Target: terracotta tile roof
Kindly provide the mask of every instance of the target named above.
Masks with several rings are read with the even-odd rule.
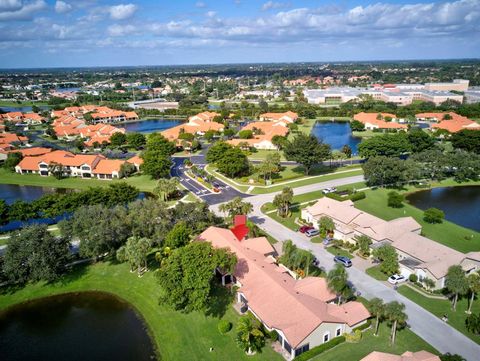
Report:
[[[374,351],[359,361],[440,361],[439,357],[429,352],[421,350],[423,351],[411,352],[407,351],[401,355],[396,355],[382,352]]]
[[[94,174],[111,174],[114,172],[118,173],[119,172],[121,167],[125,162],[124,160],[101,159],[96,165],[93,171]]]
[[[38,147],[31,147],[33,148],[28,148],[18,149],[10,151],[11,152],[17,152],[21,153],[24,157],[29,156],[37,156],[45,154],[52,152],[52,149],[50,148]]]
[[[298,282],[289,275],[285,268],[272,263],[266,253],[259,253],[244,242],[240,242],[230,230],[211,226],[199,236],[200,240],[211,242],[214,247],[221,248],[227,248],[236,254],[238,261],[234,274],[241,286],[239,291],[244,294],[252,311],[270,328],[275,328],[282,331],[293,348],[298,347],[307,336],[323,323],[345,323],[354,322],[354,318],[366,316],[364,320],[369,317],[368,312],[362,304],[353,305],[345,307],[330,305],[311,295],[297,291],[296,287],[308,289],[305,283],[297,286]],[[264,236],[255,241],[259,243],[265,243],[259,249],[275,252]],[[350,312],[360,312],[361,316],[351,315]]]
[[[189,122],[195,121],[199,120],[207,122],[212,122],[216,115],[217,116],[221,114],[214,112],[205,111],[197,114],[193,116],[189,117]]]
[[[417,118],[426,118],[435,119],[439,122],[430,126],[435,129],[442,129],[446,130],[451,133],[455,133],[464,129],[480,130],[480,124],[463,116],[457,114],[453,112],[446,113],[421,113],[416,115]],[[450,115],[451,119],[443,120],[443,119],[446,114]]]
[[[290,123],[295,122],[298,118],[298,114],[294,112],[290,111],[286,111],[288,112],[280,113],[266,113],[260,114],[259,118],[261,119],[270,120],[275,122],[280,121],[285,121]]]
[[[395,121],[391,121],[389,122],[382,120],[388,117],[395,119],[397,118],[395,114],[388,113],[370,113],[362,112],[354,115],[354,119],[363,123],[364,124],[368,123],[374,125],[378,126],[378,128],[383,129],[408,129],[407,125],[403,124],[400,124]],[[377,119],[379,114],[381,115],[382,119]]]
[[[326,197],[320,199],[313,205],[304,210],[317,219],[319,219],[322,215],[326,215],[342,223],[336,227],[346,234],[355,231],[368,236],[376,241],[388,240],[395,248],[423,262],[417,267],[427,269],[438,279],[445,276],[450,266],[460,264],[465,257],[464,254],[425,237],[417,233],[422,227],[411,217],[404,217],[388,221],[379,218],[355,208],[353,202],[349,201],[340,202]]]
[[[280,136],[286,136],[289,132],[288,128],[279,123],[271,122],[263,122],[254,122],[250,123],[241,130],[251,130],[255,132],[255,130],[260,130],[263,134],[254,135],[253,139],[233,139],[228,141],[229,144],[236,146],[242,143],[247,143],[251,145],[257,144],[266,141],[271,142],[272,138],[277,135]]]
[[[171,141],[177,140],[180,133],[183,128],[185,133],[195,134],[199,132],[203,133],[209,130],[220,131],[224,130],[224,125],[216,122],[208,122],[200,120],[194,120],[196,121],[183,124],[179,125],[161,132],[164,137]]]
[[[127,160],[127,162],[132,164],[136,165],[140,166],[139,165],[143,164],[143,159],[139,156],[137,155]]]

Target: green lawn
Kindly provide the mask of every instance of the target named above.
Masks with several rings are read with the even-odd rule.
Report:
[[[371,130],[366,130],[364,131],[354,131],[352,132],[352,136],[362,138],[367,138],[382,134],[384,133],[378,132],[374,132]]]
[[[274,150],[267,150],[261,149],[251,153],[247,157],[251,160],[265,160],[267,156],[268,155],[274,153],[278,153],[280,154],[280,158],[283,162],[284,161],[286,160],[284,156],[283,152],[279,152]]]
[[[44,106],[48,105],[47,102],[35,101],[37,102],[27,101],[23,101],[19,103],[19,102],[14,101],[0,100],[0,107],[20,107],[36,105],[39,106]]]
[[[234,329],[224,336],[220,335],[217,329],[219,317],[207,316],[198,312],[194,312],[187,314],[171,310],[159,304],[159,290],[152,270],[140,278],[129,272],[128,264],[112,264],[104,262],[91,266],[77,268],[75,272],[65,277],[59,282],[52,284],[37,283],[28,285],[23,289],[12,291],[2,289],[0,295],[0,309],[4,309],[11,305],[41,297],[68,292],[91,291],[102,291],[112,293],[132,304],[143,317],[148,325],[162,360],[282,360],[267,344],[261,354],[254,356],[247,357],[237,346],[234,339]],[[233,323],[234,327],[239,316],[229,305],[223,317]],[[214,352],[209,352],[210,347],[214,347]]]
[[[433,299],[426,297],[407,286],[403,285],[398,288],[398,292],[440,318],[446,314],[448,317],[448,323],[453,327],[467,336],[480,345],[480,335],[475,335],[466,330],[465,324],[465,320],[467,316],[465,312],[468,308],[468,297],[464,297],[459,300],[457,304],[457,310],[453,312],[450,300]],[[474,302],[472,308],[472,312],[478,314],[480,311],[480,302],[478,298]]]
[[[329,247],[327,247],[326,250],[330,253],[335,256],[343,256],[347,257],[351,259],[354,257],[351,253],[346,250],[339,248],[331,246]]]
[[[137,175],[129,178],[118,180],[119,179],[110,180],[84,179],[72,177],[59,180],[52,176],[45,177],[34,174],[19,174],[0,168],[0,183],[5,184],[13,184],[58,188],[65,188],[84,189],[95,186],[107,186],[115,182],[125,182],[140,189],[142,191],[152,191],[156,185],[156,181],[145,175]]]
[[[358,361],[373,351],[386,352],[396,354],[401,354],[406,351],[410,351],[414,352],[424,350],[437,354],[439,353],[430,345],[411,331],[407,329],[403,329],[398,331],[395,345],[391,346],[389,337],[390,335],[390,328],[385,321],[379,326],[379,336],[373,336],[373,330],[369,329],[363,333],[361,341],[357,343],[351,343],[345,342],[311,359],[321,361]]]
[[[406,203],[403,208],[392,208],[387,206],[387,194],[391,189],[380,189],[367,190],[365,199],[355,202],[355,206],[360,209],[383,219],[388,220],[400,217],[411,216],[422,226],[422,234],[429,238],[461,252],[480,251],[480,233],[470,229],[465,228],[445,220],[442,224],[430,224],[423,221],[423,211]],[[449,180],[443,182],[434,184],[434,186],[439,186],[462,185]],[[402,193],[412,192],[418,189],[412,187],[407,187]],[[472,182],[464,184],[475,184]]]
[[[375,279],[381,281],[387,281],[387,280],[389,276],[380,271],[379,265],[368,268],[365,272]]]

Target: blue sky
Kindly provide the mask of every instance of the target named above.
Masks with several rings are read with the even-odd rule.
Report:
[[[0,0],[0,68],[37,67],[60,67],[225,63],[415,59],[480,57],[480,0],[424,1],[420,0],[400,1],[377,0],[369,1],[294,0],[266,1],[240,0],[145,0],[141,1],[61,0]]]

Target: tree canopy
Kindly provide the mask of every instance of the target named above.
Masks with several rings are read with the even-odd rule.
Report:
[[[305,174],[308,175],[314,166],[329,158],[331,153],[329,145],[320,141],[313,135],[299,134],[290,142],[286,143],[283,149],[285,156],[288,160],[295,161],[303,165],[305,169]]]
[[[412,147],[405,133],[392,134],[385,134],[376,136],[363,140],[358,147],[360,157],[369,158],[378,156],[397,157],[412,151]]]

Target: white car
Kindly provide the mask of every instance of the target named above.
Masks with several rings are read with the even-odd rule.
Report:
[[[326,188],[322,190],[323,194],[326,194],[336,192],[337,189],[334,187],[329,187],[331,188]]]
[[[388,278],[388,282],[394,285],[401,283],[406,281],[407,279],[406,277],[402,275],[394,274]]]

